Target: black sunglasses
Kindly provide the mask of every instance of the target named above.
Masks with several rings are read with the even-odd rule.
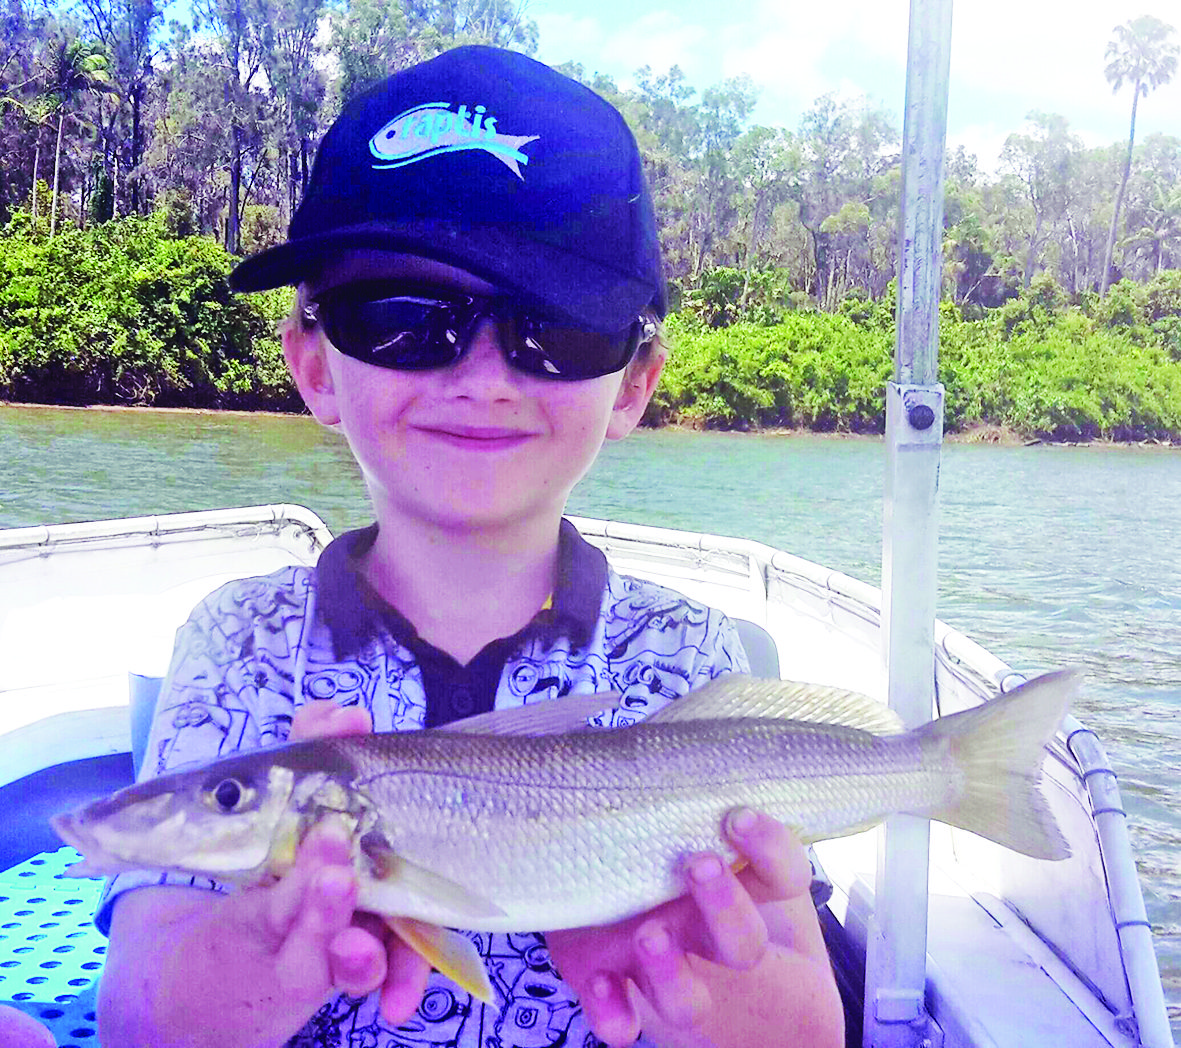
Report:
[[[319,323],[332,344],[346,356],[384,368],[400,370],[425,370],[445,367],[459,360],[468,349],[479,322],[485,318],[495,321],[506,361],[514,368],[530,375],[573,382],[618,372],[634,357],[639,347],[656,336],[656,323],[642,315],[616,336],[600,334],[530,314],[507,296],[479,296],[437,286],[362,280],[320,292],[302,311],[303,324],[311,327]]]

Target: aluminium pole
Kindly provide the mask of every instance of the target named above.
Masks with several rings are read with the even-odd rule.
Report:
[[[898,245],[898,289],[894,381],[887,385],[886,468],[883,527],[882,640],[889,703],[909,729],[932,719],[934,708],[934,630],[936,595],[938,486],[943,424],[943,388],[938,382],[938,318],[942,265],[943,197],[952,0],[911,0],[902,163],[902,201]],[[929,822],[911,815],[889,818],[879,840],[874,911],[868,935],[863,1045],[874,1048],[915,1048],[940,1041],[925,1006],[929,844]]]

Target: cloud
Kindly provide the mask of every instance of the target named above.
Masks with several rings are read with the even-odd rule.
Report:
[[[971,124],[958,128],[954,133],[949,132],[947,139],[948,150],[953,150],[962,145],[966,152],[976,157],[979,170],[991,175],[996,173],[999,165],[1000,154],[1009,135],[1016,129],[1000,127],[994,124]]]
[[[953,94],[961,97],[967,106],[978,106],[978,99],[993,98],[1022,117],[1033,108],[1065,115],[1076,130],[1100,135],[1101,140],[1110,141],[1120,132],[1126,134],[1131,98],[1128,88],[1115,96],[1104,76],[1105,49],[1115,26],[1143,13],[1143,0],[1073,0],[1068,12],[1059,4],[1021,0],[994,0],[989,4],[956,6],[953,51]],[[1141,107],[1147,127],[1176,132],[1181,124],[1181,84],[1176,81],[1143,100]]]
[[[686,74],[689,83],[699,90],[714,82],[709,26],[688,22],[675,12],[651,9],[625,24],[605,23],[605,19],[548,8],[530,13],[538,23],[540,38],[539,59],[557,64],[569,60],[580,61],[589,73],[599,72],[612,76],[621,87],[632,86],[634,70],[646,65],[658,73],[678,64]]]
[[[836,90],[843,95],[864,94],[888,108],[901,128],[904,95],[908,7],[906,1],[828,0],[816,4],[793,0],[751,0],[739,5],[686,0],[675,7],[647,7],[644,0],[600,0],[591,8],[571,0],[546,0],[546,8],[529,10],[540,26],[542,60],[558,62],[572,58],[629,86],[633,69],[645,63],[660,72],[676,62],[698,90],[740,73],[748,73],[762,89],[756,120],[795,129],[801,115],[819,95]],[[1060,113],[1090,146],[1126,139],[1131,96],[1127,87],[1115,97],[1103,75],[1104,51],[1116,25],[1145,13],[1142,0],[992,0],[987,4],[958,3],[954,11],[948,141],[974,144],[982,165],[991,167],[1005,137],[1020,128],[1031,109]],[[1181,75],[1140,102],[1137,139],[1154,132],[1181,134]],[[1181,17],[1174,17],[1175,41],[1181,43]]]
[[[899,69],[904,68],[906,47],[905,4],[868,4],[860,0],[827,0],[818,4],[795,3],[789,6],[775,0],[759,0],[753,7],[750,24],[731,27],[723,36],[722,65],[729,77],[746,71],[773,96],[800,99],[804,108],[820,95],[835,89],[837,78],[855,79],[857,57],[871,56],[878,65],[884,60]],[[857,82],[858,89],[864,93],[867,85]]]

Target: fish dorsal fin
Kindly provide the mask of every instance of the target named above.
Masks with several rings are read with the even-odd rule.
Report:
[[[901,733],[905,729],[896,713],[880,702],[860,693],[834,687],[802,682],[756,678],[742,674],[731,674],[718,677],[671,703],[647,718],[647,723],[737,718],[761,718],[810,722],[846,726],[882,735]]]
[[[475,734],[535,736],[569,733],[587,728],[588,720],[600,713],[615,709],[621,701],[621,696],[613,691],[588,695],[573,695],[485,713],[450,723],[434,730]]]

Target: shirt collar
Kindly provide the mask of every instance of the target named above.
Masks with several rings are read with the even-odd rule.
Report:
[[[416,636],[413,626],[369,585],[358,569],[359,560],[377,538],[378,524],[341,534],[325,548],[315,566],[319,613],[331,633],[335,657],[339,660],[358,654],[370,641],[377,640],[384,631],[391,631],[400,642]],[[607,582],[607,562],[603,553],[586,541],[565,517],[560,522],[557,574],[550,608],[540,611],[521,633],[522,639],[535,635],[543,637],[566,634],[575,648],[585,648],[594,632]]]

